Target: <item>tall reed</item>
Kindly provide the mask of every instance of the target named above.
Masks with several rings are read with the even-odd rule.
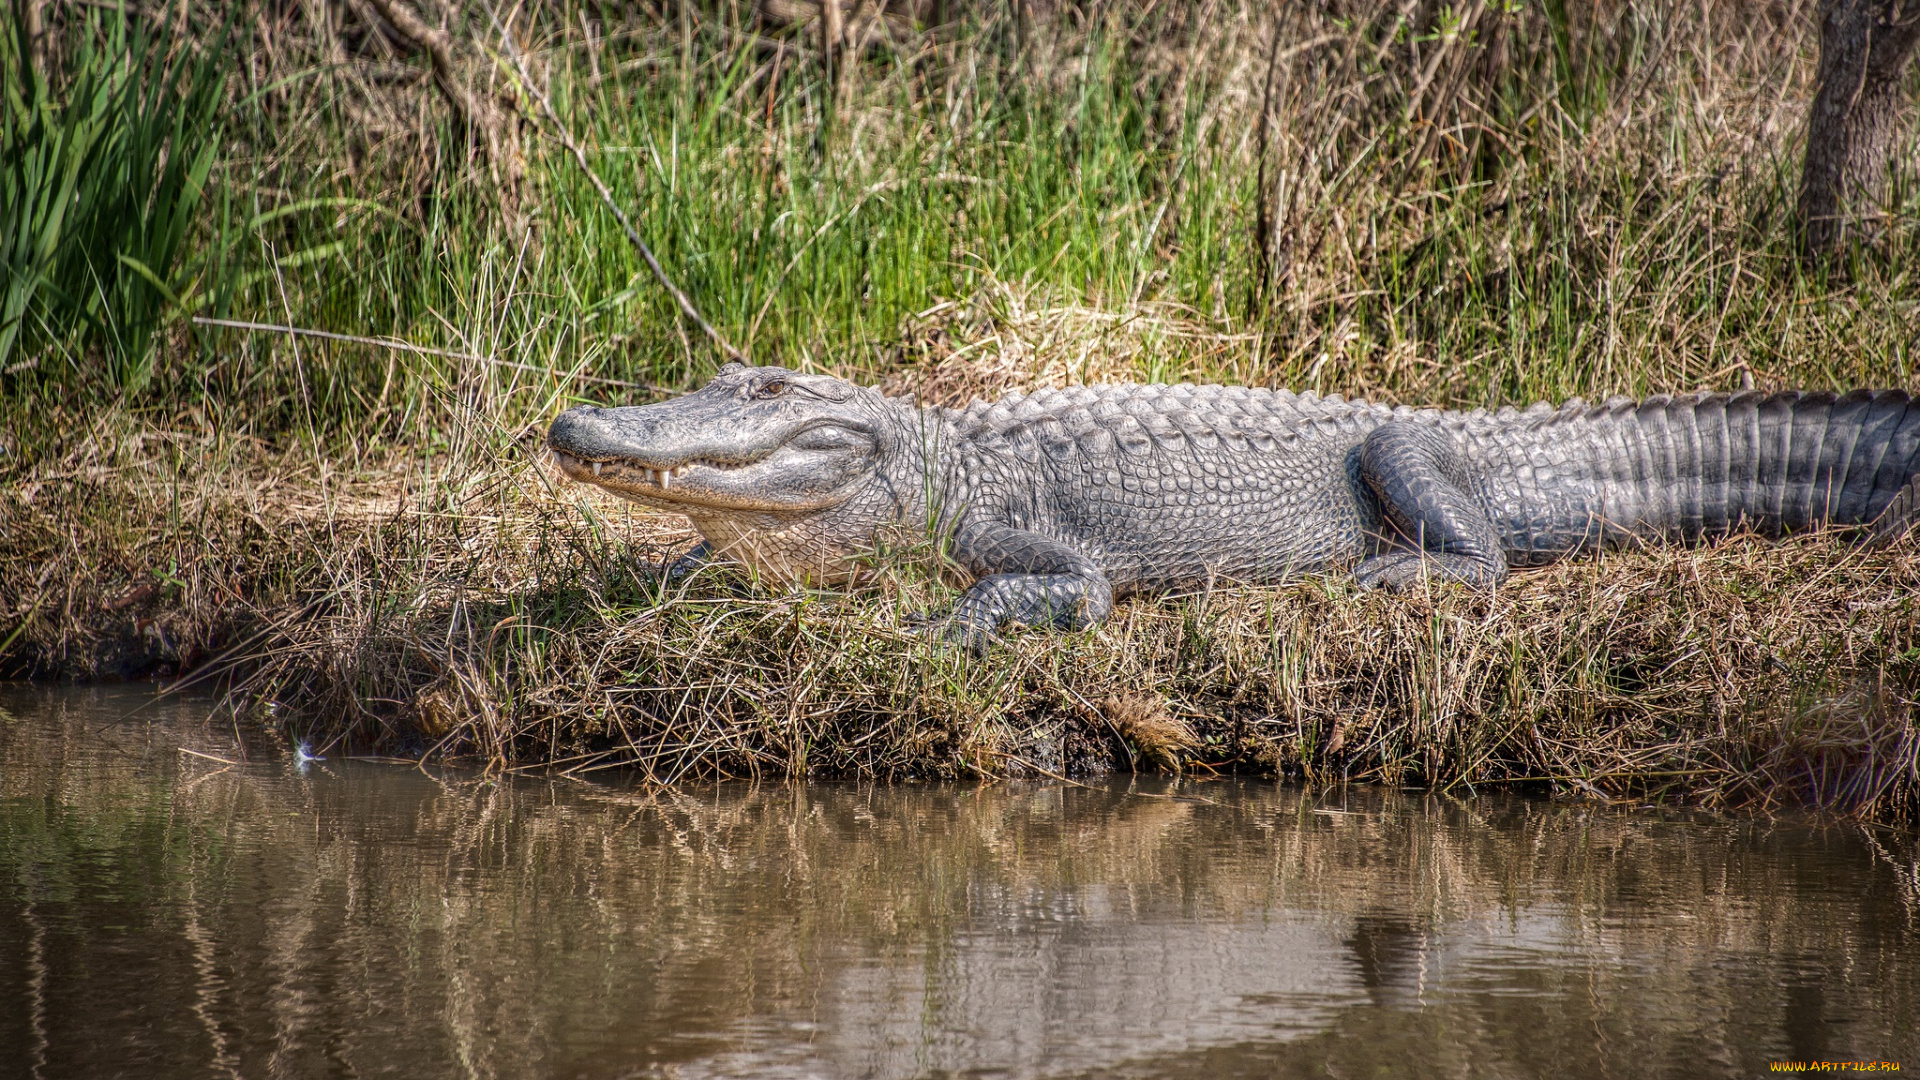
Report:
[[[0,66],[10,73],[0,134],[0,219],[6,230],[0,260],[0,370],[53,365],[52,379],[138,391],[151,377],[160,330],[197,301],[207,244],[192,244],[194,230],[205,231],[202,203],[219,152],[226,81],[220,36],[185,42],[174,23],[155,25],[122,12],[91,12],[67,27],[73,46],[55,71],[33,65],[25,26],[9,20],[9,33],[0,38]]]

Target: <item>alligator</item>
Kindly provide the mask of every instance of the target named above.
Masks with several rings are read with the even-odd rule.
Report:
[[[1908,532],[1920,496],[1920,403],[1902,391],[1707,393],[1467,412],[1393,407],[1333,396],[1221,385],[1098,385],[1019,393],[958,408],[924,406],[823,374],[732,363],[701,390],[662,403],[626,408],[573,407],[552,422],[547,445],[565,476],[689,518],[705,540],[673,567],[679,573],[713,557],[743,563],[776,580],[841,584],[862,578],[883,529],[924,529],[971,584],[951,611],[925,628],[979,651],[1008,623],[1083,629],[1107,617],[1117,596],[1227,581],[1262,583],[1346,567],[1363,588],[1407,589],[1433,579],[1491,588],[1516,568],[1537,567],[1577,553],[1662,542],[1692,543],[1746,531],[1772,537],[1839,525],[1886,543]]]

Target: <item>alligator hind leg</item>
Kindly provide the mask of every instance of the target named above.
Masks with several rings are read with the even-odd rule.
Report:
[[[1406,589],[1429,577],[1489,588],[1507,577],[1507,560],[1491,520],[1470,494],[1470,469],[1443,433],[1415,423],[1391,421],[1370,432],[1360,448],[1360,476],[1381,504],[1384,521],[1396,549],[1362,561],[1354,572],[1362,588]]]

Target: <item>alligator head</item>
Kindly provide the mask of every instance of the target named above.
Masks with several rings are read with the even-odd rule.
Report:
[[[900,424],[888,422],[888,412],[903,407],[872,390],[828,376],[733,363],[699,391],[658,404],[618,408],[578,407],[561,414],[551,425],[547,442],[564,475],[650,506],[688,515],[713,547],[779,576],[818,576],[797,567],[821,564],[870,547],[874,530],[901,512],[889,474]]]

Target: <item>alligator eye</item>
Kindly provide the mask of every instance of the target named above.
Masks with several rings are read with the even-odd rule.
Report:
[[[761,384],[754,392],[755,398],[771,398],[779,396],[787,390],[789,385],[786,380],[774,379]]]

